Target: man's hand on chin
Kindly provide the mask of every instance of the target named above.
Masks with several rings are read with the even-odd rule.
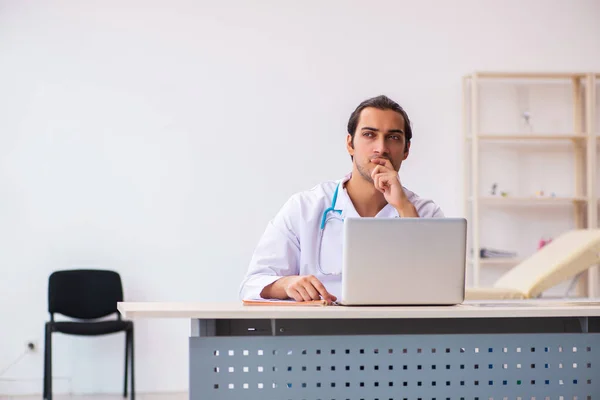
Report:
[[[371,174],[375,188],[383,194],[386,201],[396,209],[401,217],[419,217],[415,207],[408,199],[404,191],[397,172],[393,167],[389,160],[381,158],[376,158],[371,161],[377,165],[373,170]]]

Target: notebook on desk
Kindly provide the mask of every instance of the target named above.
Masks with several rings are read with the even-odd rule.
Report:
[[[304,301],[296,301],[292,299],[287,300],[269,299],[255,299],[251,300],[243,300],[243,305],[254,306],[326,306],[328,305],[326,301],[322,299],[318,300]]]

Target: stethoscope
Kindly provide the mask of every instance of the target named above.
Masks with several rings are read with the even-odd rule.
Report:
[[[324,275],[341,275],[341,267],[339,272],[331,273],[327,273],[323,271],[320,261],[321,257],[322,240],[323,240],[325,226],[328,220],[334,218],[343,221],[342,214],[343,210],[335,209],[338,194],[341,183],[338,184],[334,192],[332,201],[331,206],[324,211],[320,225],[319,236],[317,243],[317,258],[316,262],[319,272]],[[328,215],[331,212],[334,216],[328,219]],[[338,214],[339,218],[335,216]]]

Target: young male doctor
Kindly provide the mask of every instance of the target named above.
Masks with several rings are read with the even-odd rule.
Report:
[[[363,101],[349,117],[346,148],[352,159],[352,172],[340,180],[324,182],[309,190],[294,194],[269,223],[253,254],[248,271],[240,287],[240,298],[245,299],[293,299],[297,301],[308,301],[322,298],[328,302],[336,301],[341,292],[341,276],[343,248],[343,219],[350,217],[400,218],[415,217],[443,217],[443,211],[432,201],[421,197],[402,186],[399,174],[401,164],[409,155],[412,133],[410,121],[405,111],[397,103],[385,96],[380,96]]]

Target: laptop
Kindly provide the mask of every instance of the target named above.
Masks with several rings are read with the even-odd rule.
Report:
[[[346,218],[344,224],[344,236],[342,278],[342,294],[337,303],[344,305],[453,305],[462,303],[465,298],[466,248],[467,224],[466,218]]]

